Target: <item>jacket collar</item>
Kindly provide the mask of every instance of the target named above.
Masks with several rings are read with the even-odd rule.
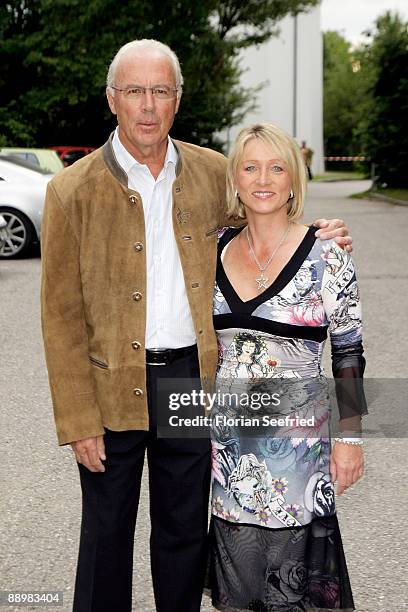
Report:
[[[118,162],[114,153],[112,142],[115,132],[113,131],[110,136],[107,142],[103,145],[102,150],[104,160],[109,169],[114,176],[120,183],[126,187],[128,187],[128,177],[126,173],[122,168]],[[182,165],[180,149],[172,138],[171,140],[177,152],[178,158],[176,169],[176,177],[180,174]]]

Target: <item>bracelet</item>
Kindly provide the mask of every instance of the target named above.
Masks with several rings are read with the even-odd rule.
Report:
[[[342,438],[337,437],[333,438],[334,442],[338,442],[346,444],[357,445],[361,446],[362,444],[363,446],[363,439],[361,438]]]

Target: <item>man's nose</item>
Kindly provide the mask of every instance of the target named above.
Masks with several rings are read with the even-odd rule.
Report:
[[[148,111],[153,109],[155,104],[155,100],[152,92],[150,89],[146,89],[143,95],[142,96],[142,104],[143,110],[144,110]]]

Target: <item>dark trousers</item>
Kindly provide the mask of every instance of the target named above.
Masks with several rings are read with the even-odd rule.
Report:
[[[83,503],[82,524],[74,599],[73,612],[130,612],[132,608],[132,571],[134,536],[145,451],[147,450],[149,473],[151,531],[150,543],[151,568],[157,612],[196,612],[200,611],[206,557],[208,500],[210,483],[210,443],[208,439],[163,439],[156,436],[157,411],[161,408],[157,405],[156,391],[159,378],[199,377],[198,360],[196,353],[166,366],[148,366],[147,374],[150,426],[150,432],[130,431],[118,432],[106,430],[105,438],[106,460],[104,473],[94,473],[79,464]]]

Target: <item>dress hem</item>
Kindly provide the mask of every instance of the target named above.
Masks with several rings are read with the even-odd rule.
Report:
[[[236,607],[222,604],[219,602],[214,602],[212,599],[212,589],[205,587],[203,593],[211,599],[211,604],[215,610],[222,612],[253,612],[255,611],[248,608]],[[342,608],[329,608],[307,607],[304,612],[333,612],[334,609],[337,612],[355,612],[356,608],[352,607]]]

